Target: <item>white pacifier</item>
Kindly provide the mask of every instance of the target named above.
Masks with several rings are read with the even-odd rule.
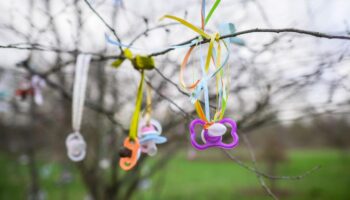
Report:
[[[86,152],[86,143],[84,139],[80,133],[76,132],[68,135],[67,139],[66,137],[66,142],[67,154],[69,158],[73,161],[77,162],[82,160],[85,158]]]

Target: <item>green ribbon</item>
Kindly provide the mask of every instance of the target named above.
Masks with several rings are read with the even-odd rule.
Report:
[[[136,103],[135,108],[130,125],[129,136],[129,137],[131,140],[135,140],[137,138],[138,126],[140,113],[141,109],[143,93],[144,72],[142,69],[141,74],[141,78],[138,89]]]
[[[132,63],[133,67],[137,70],[151,70],[155,68],[155,63],[153,57],[146,56],[142,55],[135,55],[133,58],[133,55],[130,49],[125,49],[123,55],[125,57],[116,59],[112,64],[112,66],[116,68],[120,67],[123,62],[127,59]]]

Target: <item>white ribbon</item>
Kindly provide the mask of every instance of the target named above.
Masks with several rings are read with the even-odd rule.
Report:
[[[86,143],[83,137],[80,133],[80,130],[84,105],[85,99],[86,88],[88,75],[89,66],[91,58],[91,55],[85,54],[80,54],[77,59],[75,72],[75,76],[73,92],[72,109],[72,121],[73,133],[69,134],[66,140],[66,144],[68,156],[72,161],[80,161],[84,159],[86,154]]]
[[[77,59],[76,66],[74,85],[73,91],[72,118],[72,123],[73,129],[75,132],[79,132],[80,130],[82,118],[84,104],[88,73],[90,60],[91,60],[91,55],[85,54],[80,54]]]

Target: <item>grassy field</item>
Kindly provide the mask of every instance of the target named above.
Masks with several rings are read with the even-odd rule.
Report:
[[[201,159],[194,161],[188,161],[183,154],[179,154],[169,165],[149,181],[149,188],[139,190],[134,199],[144,199],[148,200],[165,199],[232,199],[247,199],[251,200],[270,199],[262,189],[255,175],[232,162],[224,159]],[[278,167],[278,174],[283,175],[298,175],[315,166],[322,165],[319,170],[300,180],[281,180],[277,182],[280,199],[301,200],[305,199],[346,200],[350,199],[350,155],[341,157],[339,153],[333,150],[293,150],[288,155],[288,160],[282,163]],[[48,199],[83,199],[85,191],[76,174],[73,174],[71,183],[67,185],[62,184],[59,177],[64,167],[52,164],[50,165],[41,165],[41,183]],[[6,156],[0,156],[0,199],[24,199],[27,186],[28,172],[27,168],[14,162],[9,160]],[[45,174],[46,171],[51,171],[50,175]],[[260,161],[262,170],[264,167]]]
[[[187,161],[181,155],[175,159],[171,163],[163,173],[165,177],[157,176],[153,181],[153,189],[140,193],[137,199],[188,199],[185,197],[191,197],[191,199],[271,199],[263,192],[255,175],[232,162],[222,161]],[[298,200],[309,199],[346,200],[350,199],[350,158],[349,153],[345,158],[341,158],[338,152],[329,150],[302,150],[289,153],[287,161],[279,165],[279,175],[298,175],[318,165],[322,165],[320,169],[301,180],[281,180],[277,182],[277,186],[281,194],[278,196],[282,199],[293,199]]]

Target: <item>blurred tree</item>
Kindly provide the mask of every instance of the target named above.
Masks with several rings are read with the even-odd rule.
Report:
[[[6,142],[1,142],[1,148],[18,156],[24,154],[29,156],[30,182],[29,191],[33,199],[39,199],[40,183],[38,176],[37,161],[41,160],[68,164],[64,143],[66,135],[71,132],[71,96],[74,67],[77,55],[81,53],[89,53],[93,56],[89,78],[86,106],[82,131],[88,144],[88,156],[84,161],[76,164],[83,182],[91,199],[131,199],[140,183],[158,172],[182,147],[187,145],[187,134],[183,134],[183,124],[187,124],[194,116],[195,112],[188,98],[190,94],[182,90],[177,82],[179,59],[183,53],[181,49],[175,52],[173,47],[157,50],[158,46],[168,46],[183,41],[189,45],[193,36],[184,32],[181,27],[176,27],[174,23],[158,24],[156,11],[162,6],[172,7],[169,2],[161,1],[154,2],[132,1],[123,3],[123,7],[118,3],[112,5],[110,1],[66,0],[59,1],[49,0],[30,0],[25,2],[18,0],[10,2],[12,6],[3,17],[0,31],[7,45],[0,45],[1,51],[12,54],[9,58],[13,63],[8,67],[0,66],[14,77],[9,91],[15,90],[20,79],[36,75],[45,80],[49,88],[44,91],[45,101],[42,107],[34,106],[32,98],[21,101],[17,98],[13,98],[8,102],[12,106],[9,111],[1,115],[1,136]],[[344,86],[349,75],[335,76],[348,56],[348,50],[335,48],[325,52],[306,51],[305,47],[310,43],[318,45],[320,40],[312,39],[304,40],[293,35],[284,34],[277,36],[257,37],[259,41],[247,35],[251,33],[291,33],[320,38],[350,40],[349,36],[334,35],[290,28],[283,29],[251,29],[236,33],[247,41],[246,46],[230,47],[232,55],[229,61],[234,67],[230,72],[231,76],[230,91],[234,103],[228,106],[227,115],[238,120],[239,132],[249,133],[262,127],[283,121],[279,116],[286,105],[292,105],[294,112],[311,115],[324,113],[313,110],[310,114],[295,108],[295,99],[307,107],[314,104],[305,100],[305,96],[310,88],[322,85],[333,90],[324,96],[333,100],[334,91],[345,91]],[[123,56],[123,47],[109,47],[104,40],[104,33],[110,34],[116,39],[123,43],[142,45],[147,50],[146,54],[156,59],[157,68],[147,74],[146,82],[154,91],[153,103],[154,117],[162,122],[164,132],[170,142],[162,146],[158,156],[151,162],[147,162],[148,157],[142,155],[136,168],[131,172],[123,173],[118,166],[119,157],[118,151],[128,131],[128,126],[134,104],[137,87],[138,72],[126,63],[119,69],[113,69],[110,65],[112,61]],[[285,158],[284,148],[279,139],[271,137],[267,141],[264,155],[269,164],[269,172],[276,175],[276,164]],[[185,17],[194,18],[198,12],[190,7],[199,7],[198,2],[178,1],[172,3],[184,8],[177,12],[185,13]],[[346,100],[344,104],[339,104],[329,101],[328,105],[334,106],[331,110],[334,114],[350,104]],[[249,15],[245,7],[247,2],[230,2],[240,7],[244,15]],[[289,65],[279,62],[287,60],[287,56],[298,57]],[[238,14],[231,11],[229,6],[223,6],[223,12]],[[303,44],[297,48],[291,43],[297,39]],[[200,62],[194,57],[190,62],[195,66]],[[209,97],[213,100],[217,97],[213,91]],[[141,4],[145,2],[148,9],[141,9]],[[337,138],[333,144],[343,145]],[[265,24],[271,24],[264,14]],[[305,62],[305,57],[315,57]],[[299,56],[301,49],[303,54],[304,59]],[[348,130],[348,126],[344,126],[343,131]],[[260,176],[258,171],[251,170]],[[260,11],[264,13],[260,4]],[[228,15],[224,14],[225,20]]]

